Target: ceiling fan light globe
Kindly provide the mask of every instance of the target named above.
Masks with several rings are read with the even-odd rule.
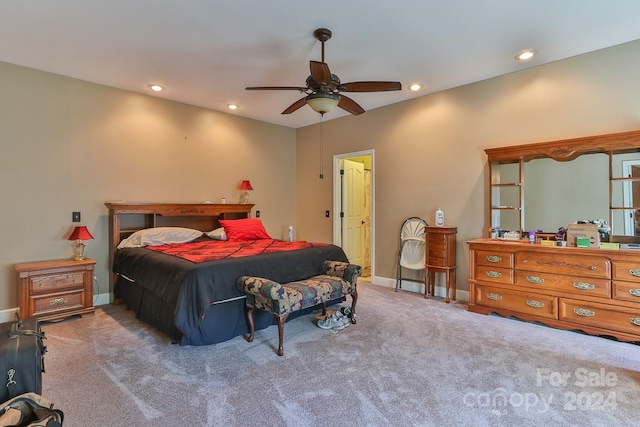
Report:
[[[338,105],[340,98],[336,95],[332,93],[321,93],[319,94],[312,94],[306,97],[306,101],[311,108],[315,111],[321,114],[327,113],[334,109]]]

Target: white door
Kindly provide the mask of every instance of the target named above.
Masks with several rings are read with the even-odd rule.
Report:
[[[346,159],[344,159],[343,164],[342,194],[343,210],[343,248],[350,262],[359,265],[364,265],[364,164]]]

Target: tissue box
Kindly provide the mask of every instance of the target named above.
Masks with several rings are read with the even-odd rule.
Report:
[[[600,233],[596,224],[569,224],[567,228],[566,241],[567,239],[567,246],[589,247],[596,248],[600,247]],[[577,240],[580,238],[584,239],[589,238],[589,245],[584,246],[578,245]]]

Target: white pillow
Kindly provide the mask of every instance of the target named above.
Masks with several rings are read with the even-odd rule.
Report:
[[[183,243],[192,241],[205,234],[201,231],[187,228],[177,227],[158,227],[147,229],[139,230],[127,238],[120,242],[117,248],[130,248],[148,246],[155,246],[176,243]]]
[[[209,238],[216,240],[227,240],[227,236],[225,232],[223,227],[221,227],[206,233]]]

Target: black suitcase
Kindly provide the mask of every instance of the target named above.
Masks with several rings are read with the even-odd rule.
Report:
[[[0,324],[0,368],[2,372],[1,378],[0,403],[27,392],[42,393],[42,374],[44,370],[44,355],[46,348],[42,342],[46,335],[41,330],[37,317]]]

